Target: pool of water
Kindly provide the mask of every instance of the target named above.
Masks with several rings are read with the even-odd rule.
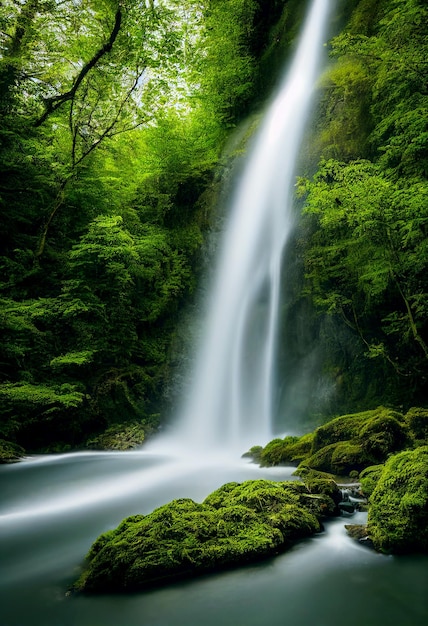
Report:
[[[0,626],[224,626],[259,625],[282,626],[384,626],[426,626],[428,622],[428,556],[390,557],[377,554],[349,540],[344,527],[350,518],[338,518],[328,523],[323,533],[300,543],[287,553],[255,565],[204,576],[158,589],[130,595],[68,596],[67,589],[79,574],[84,557],[92,542],[101,532],[114,527],[127,515],[148,512],[176,497],[191,497],[198,501],[225,482],[259,478],[290,480],[293,468],[262,469],[243,460],[218,462],[214,459],[194,464],[159,454],[133,452],[129,453],[80,453],[40,457],[0,468]],[[352,518],[356,523],[364,521],[364,514],[358,513]]]

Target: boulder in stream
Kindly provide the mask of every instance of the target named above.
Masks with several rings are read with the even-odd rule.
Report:
[[[135,515],[124,520],[117,529],[106,532],[96,540],[87,557],[87,567],[73,588],[77,591],[94,592],[110,592],[131,591],[181,578],[252,562],[284,550],[295,541],[321,530],[320,520],[335,510],[335,504],[328,495],[311,493],[304,484],[296,481],[276,482],[265,480],[255,480],[242,483],[227,483],[207,497],[203,503],[197,503],[189,499],[177,499],[146,515]]]

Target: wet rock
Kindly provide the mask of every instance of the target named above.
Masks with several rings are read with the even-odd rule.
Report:
[[[368,530],[366,525],[346,524],[345,528],[349,536],[353,539],[357,541],[362,545],[365,545],[366,547],[373,548],[373,543],[371,539],[368,534]]]

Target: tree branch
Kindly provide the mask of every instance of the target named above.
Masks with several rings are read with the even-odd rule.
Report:
[[[50,224],[58,210],[62,205],[64,201],[65,189],[71,177],[66,178],[68,179],[63,180],[58,191],[58,192],[54,207],[52,209],[47,221],[46,222],[43,229],[38,248],[35,254],[36,261],[38,262],[43,254],[46,243],[48,233]]]
[[[109,124],[100,135],[96,141],[86,150],[82,154],[73,164],[73,167],[77,167],[103,140],[119,134],[120,131],[112,132],[115,127],[126,104],[137,87],[140,78],[144,70],[142,70],[136,77],[126,96],[124,97],[113,118]]]
[[[364,336],[358,321],[358,318],[353,304],[351,304],[354,321],[354,325],[351,324],[347,319],[342,308],[342,314],[345,320],[351,328],[354,328],[357,332],[360,338],[370,353],[373,347],[366,339]],[[386,349],[381,352],[382,357],[391,365],[397,374],[401,376],[406,377],[410,376],[410,373],[403,372],[399,367],[397,363],[394,362],[388,354]]]
[[[120,30],[122,18],[122,14],[120,6],[116,12],[114,25],[108,40],[84,66],[74,80],[72,88],[66,93],[44,99],[45,109],[46,109],[42,116],[35,122],[35,127],[38,127],[44,123],[51,113],[61,107],[64,103],[73,99],[80,85],[86,76],[96,65],[103,56],[110,52],[117,37]]]
[[[397,275],[391,269],[391,274],[398,290],[404,302],[406,308],[409,325],[414,339],[419,345],[423,352],[426,359],[428,359],[428,348],[420,335],[415,321],[410,303],[403,290],[398,279]]]

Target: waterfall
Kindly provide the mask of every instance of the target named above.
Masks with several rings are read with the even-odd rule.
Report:
[[[230,205],[229,215],[220,247],[217,267],[208,303],[206,320],[197,356],[190,394],[181,411],[181,415],[172,434],[174,443],[204,454],[213,449],[234,449],[243,452],[248,446],[266,443],[273,434],[272,420],[275,408],[276,358],[281,297],[280,287],[283,251],[293,227],[293,192],[297,161],[321,60],[330,0],[313,0],[292,62],[264,116]]]

